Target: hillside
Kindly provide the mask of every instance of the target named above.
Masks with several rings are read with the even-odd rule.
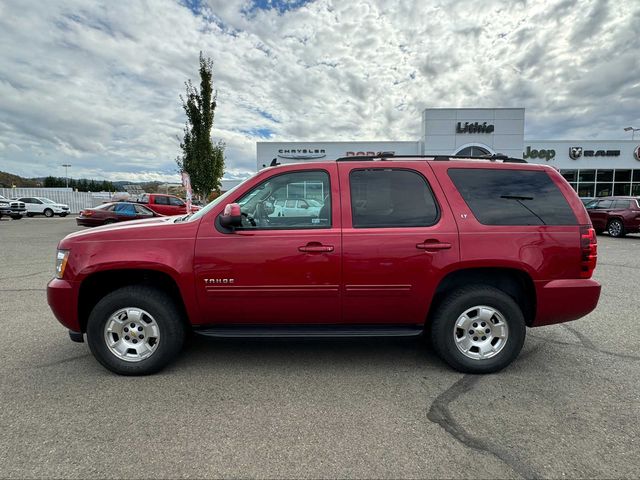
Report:
[[[14,186],[19,188],[24,187],[38,187],[43,184],[33,179],[28,179],[12,174],[6,172],[0,171],[0,187],[5,188],[10,188]]]

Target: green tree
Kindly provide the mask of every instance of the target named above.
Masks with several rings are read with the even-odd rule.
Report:
[[[224,152],[225,144],[221,142],[213,143],[211,137],[217,95],[213,90],[213,61],[209,58],[205,58],[200,51],[199,63],[200,83],[199,91],[190,80],[185,82],[186,96],[179,95],[187,118],[184,130],[184,136],[180,146],[183,152],[176,160],[180,170],[189,174],[193,191],[198,194],[206,197],[214,190],[219,191],[224,168]]]

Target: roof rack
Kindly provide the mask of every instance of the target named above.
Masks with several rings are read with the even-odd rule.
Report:
[[[456,155],[402,155],[404,154],[396,155],[392,152],[381,152],[380,154],[376,155],[353,156],[343,157],[336,159],[337,162],[360,161],[384,161],[392,159],[403,159],[407,158],[414,159],[432,159],[435,161],[449,161],[453,159],[469,159],[476,160],[499,161],[506,163],[528,163],[526,160],[517,158],[509,157],[503,154],[497,154],[478,156]]]

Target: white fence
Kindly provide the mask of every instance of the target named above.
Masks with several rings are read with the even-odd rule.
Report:
[[[109,200],[110,194],[102,192],[98,193],[86,192],[74,192],[71,188],[67,189],[54,188],[50,189],[46,188],[0,188],[0,194],[7,198],[32,197],[46,197],[56,202],[68,205],[71,213],[76,213],[85,208],[91,208]]]

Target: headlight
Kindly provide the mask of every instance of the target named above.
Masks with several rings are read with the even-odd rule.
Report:
[[[56,278],[60,279],[63,278],[64,272],[66,268],[70,251],[68,250],[58,250],[56,257]]]

